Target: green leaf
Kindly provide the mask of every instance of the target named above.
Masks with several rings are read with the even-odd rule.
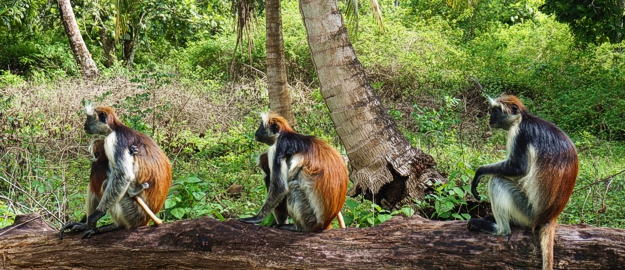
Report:
[[[178,201],[174,198],[167,198],[165,204],[165,208],[168,209],[172,208],[172,207],[176,206],[177,202]]]
[[[453,190],[458,196],[458,197],[463,198],[465,195],[463,190],[458,187],[454,187]]]
[[[345,203],[350,209],[354,209],[358,207],[359,203],[358,202],[354,200],[348,199]]]
[[[401,212],[408,217],[410,217],[414,215],[415,211],[410,207],[405,207],[401,209]]]
[[[378,215],[377,218],[380,224],[381,223],[386,222],[388,220],[392,218],[392,216],[388,214],[384,214],[382,215]]]
[[[198,183],[203,181],[197,177],[193,176],[191,177],[189,177],[186,179],[185,180],[186,183]]]
[[[178,219],[182,219],[182,218],[185,214],[185,210],[182,208],[175,208],[171,210],[171,214]]]

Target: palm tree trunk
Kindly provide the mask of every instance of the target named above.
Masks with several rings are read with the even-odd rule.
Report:
[[[434,168],[436,164],[431,156],[418,149],[412,147],[397,127],[375,95],[362,66],[356,57],[355,52],[349,40],[346,28],[336,0],[300,0],[300,10],[303,17],[313,61],[321,87],[321,93],[330,112],[332,121],[349,157],[350,177],[354,184],[353,188],[347,193],[351,196],[362,194],[387,208],[394,208],[402,204],[410,203],[413,198],[422,200],[426,190],[435,180],[446,181]]]
[[[82,73],[85,78],[92,78],[99,77],[99,71],[88,50],[81,35],[80,31],[76,22],[72,7],[71,6],[70,0],[57,0],[62,22],[69,40],[70,46],[77,64],[81,67]]]
[[[291,100],[288,87],[286,71],[284,59],[284,48],[282,32],[281,9],[280,0],[266,0],[265,6],[266,14],[266,32],[267,76],[267,85],[271,111],[277,112],[284,117],[293,125],[295,125],[295,121],[291,107]]]

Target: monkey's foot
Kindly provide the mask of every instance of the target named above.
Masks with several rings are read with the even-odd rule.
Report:
[[[264,220],[264,217],[261,217],[257,215],[252,217],[246,218],[239,218],[238,220],[243,222],[246,223],[254,224],[258,224]]]
[[[496,227],[496,223],[490,221],[485,219],[473,218],[472,217],[467,224],[467,229],[471,231],[479,231],[486,232],[491,234],[495,233],[497,229]]]
[[[280,224],[278,225],[272,226],[272,227],[281,229],[286,230],[294,231],[298,231],[294,224]]]
[[[95,228],[87,230],[82,236],[81,238],[84,239],[90,238],[92,236],[96,234],[99,234],[113,231],[121,229],[125,228],[124,227],[113,223],[114,224],[110,224]]]
[[[67,222],[60,230],[59,235],[59,239],[62,240],[63,238],[63,234],[66,230],[70,230],[67,232],[78,232],[87,230],[91,230],[90,229],[88,225],[84,223],[72,222]]]
[[[94,235],[95,233],[96,235],[96,231],[92,229],[87,230],[85,233],[84,232],[81,238],[82,239],[87,239]]]
[[[494,216],[489,214],[489,215],[484,216],[483,219],[487,221],[489,221],[493,223],[496,223],[495,217]]]

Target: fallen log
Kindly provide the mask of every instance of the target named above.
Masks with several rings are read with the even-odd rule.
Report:
[[[434,221],[416,217],[408,218],[397,217],[377,227],[363,229],[353,228],[331,230],[320,233],[300,233],[246,224],[233,220],[223,222],[210,218],[180,221],[93,236],[89,239],[80,239],[81,233],[68,233],[59,241],[57,231],[51,231],[47,224],[39,222],[39,226],[48,227],[38,230],[28,226],[10,227],[0,230],[0,253],[3,268],[203,268],[240,269],[244,268],[309,269],[313,268],[362,269],[397,268],[426,269],[520,269],[537,268],[541,266],[539,247],[536,235],[531,232],[517,229],[508,237],[500,237],[468,231],[464,221]],[[615,269],[625,267],[625,230],[578,225],[559,227],[556,237],[555,258],[555,267],[563,269]]]

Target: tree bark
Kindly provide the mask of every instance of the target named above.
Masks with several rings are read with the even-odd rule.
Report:
[[[70,0],[57,0],[58,5],[65,32],[67,34],[72,52],[77,63],[81,68],[83,77],[90,79],[99,77],[99,71],[88,50],[81,35],[80,31],[76,22],[72,7],[71,6]]]
[[[342,16],[338,9],[337,0],[300,0],[300,10],[303,17],[313,61],[321,87],[321,91],[331,115],[332,120],[349,157],[350,177],[355,184],[348,194],[352,196],[361,194],[388,208],[394,208],[403,204],[411,203],[413,198],[422,200],[426,190],[435,181],[447,181],[434,168],[436,164],[431,156],[418,149],[412,147],[399,130],[375,94],[349,40]]]
[[[100,39],[106,60],[105,65],[107,68],[112,66],[115,62],[117,58],[116,53],[116,48],[115,43],[113,38],[109,37],[108,32],[102,25],[101,27],[98,31],[100,38]]]
[[[284,57],[284,47],[282,31],[281,10],[280,0],[266,0],[265,4],[266,16],[266,51],[267,57],[266,61],[267,67],[267,84],[270,107],[271,110],[276,112],[287,119],[291,125],[295,125],[295,119],[291,107],[291,100],[287,82],[287,77]]]
[[[17,228],[10,227],[0,231],[0,256],[3,268],[206,268],[241,269],[245,268],[308,269],[318,268],[335,269],[378,269],[382,268],[439,269],[517,269],[540,268],[541,262],[538,239],[531,231],[514,230],[510,237],[500,237],[482,233],[469,232],[466,228],[466,221],[434,221],[415,216],[411,218],[396,217],[377,227],[362,229],[353,228],[329,230],[321,233],[300,233],[246,224],[233,220],[222,222],[209,218],[171,222],[157,227],[153,226],[112,232],[81,241],[80,234],[66,234],[64,240],[59,240],[57,233],[29,229],[24,234]],[[560,226],[556,234],[555,259],[555,268],[578,269],[616,269],[625,265],[625,230],[576,225],[572,226]]]

